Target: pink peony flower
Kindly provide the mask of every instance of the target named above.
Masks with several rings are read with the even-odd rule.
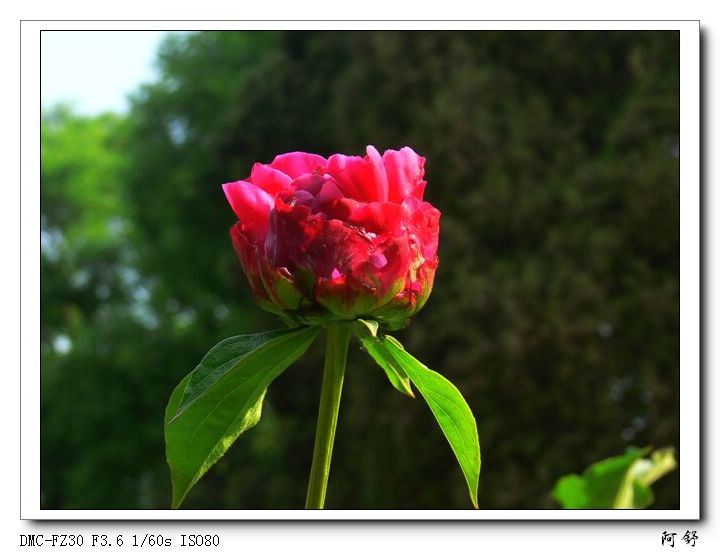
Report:
[[[399,328],[424,305],[431,291],[438,262],[437,254],[440,212],[422,198],[426,183],[423,179],[425,159],[407,147],[397,150],[388,150],[381,156],[374,147],[368,145],[365,157],[334,154],[327,160],[319,155],[297,152],[279,155],[268,165],[255,163],[248,179],[224,184],[224,192],[239,220],[229,231],[254,295],[262,307],[281,316],[290,323],[321,324],[329,321],[368,318],[378,320],[389,328]]]

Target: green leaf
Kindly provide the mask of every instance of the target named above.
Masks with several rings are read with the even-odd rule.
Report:
[[[478,508],[477,492],[481,462],[480,448],[475,418],[466,402],[457,388],[440,374],[428,368],[407,352],[397,340],[389,335],[378,339],[399,368],[414,384],[425,399],[448,441],[459,463],[466,480],[473,507]]]
[[[645,457],[651,449],[629,448],[624,455],[609,458],[591,465],[585,471],[582,476],[574,474],[564,476],[557,483],[553,491],[554,498],[566,509],[642,509],[651,505],[654,500],[651,484],[662,476],[675,469],[676,465],[673,449],[667,448],[655,451],[649,459]]]
[[[355,329],[356,334],[367,351],[379,366],[383,369],[391,384],[400,392],[415,399],[408,376],[404,372],[395,361],[391,354],[387,351],[382,343],[377,337],[378,323],[373,321],[358,320]]]
[[[193,372],[184,378],[172,393],[165,414],[166,455],[171,471],[173,490],[173,508],[179,507],[190,489],[227,450],[239,435],[256,425],[260,418],[264,396],[270,383],[305,352],[319,332],[319,327],[303,327],[258,334],[232,337],[221,342],[210,350]]]
[[[575,474],[571,474],[562,477],[556,484],[552,495],[561,503],[565,509],[581,509],[586,507],[587,499],[587,480],[581,476]]]

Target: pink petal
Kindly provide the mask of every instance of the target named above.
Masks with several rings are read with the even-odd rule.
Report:
[[[328,159],[327,172],[330,175],[339,183],[344,194],[349,198],[365,200],[361,187],[356,185],[354,175],[358,175],[357,171],[353,172],[356,169],[364,169],[364,159],[358,156],[346,156],[342,154],[334,154]]]
[[[291,178],[281,171],[274,169],[267,165],[257,163],[253,165],[249,181],[261,187],[272,196],[282,191],[291,189]]]
[[[377,201],[383,202],[387,200],[388,184],[382,160],[374,147],[368,146],[367,150],[368,154],[365,158],[357,156],[346,156],[342,154],[335,154],[329,158],[326,172],[334,177],[347,197],[366,202]]]
[[[393,202],[401,202],[408,197],[422,198],[425,182],[423,181],[425,158],[418,155],[410,147],[405,147],[400,150],[386,150],[382,158],[387,175],[388,187],[388,199]]]
[[[274,205],[274,200],[272,196],[261,188],[251,183],[244,181],[222,184],[225,195],[243,227],[244,231],[249,232],[255,243],[264,240],[268,230],[268,216]]]
[[[377,193],[376,198],[372,199],[380,202],[384,202],[388,200],[388,181],[382,158],[374,146],[370,145],[366,146],[367,160],[371,162]]]
[[[302,152],[291,152],[276,156],[274,160],[270,163],[271,167],[284,173],[293,179],[307,173],[318,172],[322,173],[327,162],[323,157],[315,154]]]

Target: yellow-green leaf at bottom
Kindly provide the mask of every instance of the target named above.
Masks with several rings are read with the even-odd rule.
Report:
[[[608,458],[590,465],[582,475],[572,474],[561,477],[555,485],[552,496],[566,509],[643,509],[653,504],[654,498],[651,486],[656,480],[677,467],[673,448],[665,448],[653,452],[650,458],[645,458],[651,448],[630,448],[622,455]]]

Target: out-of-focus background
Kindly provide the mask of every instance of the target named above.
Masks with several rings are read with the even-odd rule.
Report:
[[[41,507],[46,508],[167,508],[170,503],[169,471],[164,459],[163,412],[171,390],[217,341],[232,335],[282,327],[276,319],[254,306],[227,233],[235,219],[219,184],[246,177],[252,164],[286,151],[358,154],[371,142],[380,150],[408,145],[427,158],[427,199],[441,210],[440,265],[430,302],[399,337],[413,354],[457,384],[477,418],[483,457],[479,496],[482,509],[556,508],[550,492],[558,478],[632,446],[679,446],[679,36],[677,32],[211,32],[170,34],[43,32],[41,319]],[[327,500],[327,508],[469,508],[461,471],[426,405],[398,394],[357,344],[351,349]],[[243,436],[187,497],[186,508],[301,508],[311,461],[322,364],[322,343],[318,340],[311,352],[271,385],[259,425]],[[679,508],[678,471],[654,485],[657,508]],[[72,71],[90,81],[75,104],[58,103]],[[155,60],[151,71],[123,67],[142,56]],[[117,59],[98,60],[100,43],[110,40]],[[79,54],[63,58],[61,46],[75,43]],[[117,87],[131,94],[126,103]]]

